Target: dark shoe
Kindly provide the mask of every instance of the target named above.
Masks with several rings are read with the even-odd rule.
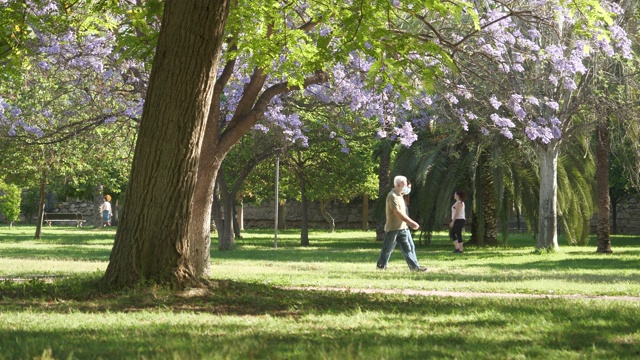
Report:
[[[388,268],[384,267],[376,267],[378,271],[379,270],[385,270]]]
[[[428,268],[426,267],[420,267],[416,268],[410,270],[412,271],[417,272],[427,272],[428,270]]]
[[[455,254],[461,254],[464,252],[462,251],[457,249],[452,252]]]

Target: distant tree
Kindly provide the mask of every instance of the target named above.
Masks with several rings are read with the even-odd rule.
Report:
[[[11,184],[7,184],[0,180],[0,211],[4,214],[7,219],[9,223],[10,228],[12,228],[13,222],[19,219],[21,200],[21,195],[22,191],[17,185]]]

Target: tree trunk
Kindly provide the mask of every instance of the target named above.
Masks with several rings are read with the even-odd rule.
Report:
[[[326,210],[327,205],[328,206],[329,202],[327,201],[321,201],[320,206],[320,210],[321,214],[327,222],[329,226],[329,232],[332,233],[335,231],[335,220]]]
[[[368,231],[369,229],[369,195],[364,193],[363,197],[362,218],[362,230],[364,231]]]
[[[483,195],[484,232],[483,245],[498,245],[498,220],[497,201],[493,179],[489,171],[484,171],[486,172],[482,190],[484,194]]]
[[[233,198],[229,191],[225,177],[222,172],[218,174],[218,183],[221,196],[222,208],[224,216],[223,227],[218,232],[219,250],[231,250],[235,247],[233,222],[234,208],[234,203]]]
[[[478,227],[479,222],[480,224],[480,220],[476,211],[472,209],[471,224],[471,233],[469,239],[466,243],[468,245],[480,245],[480,241],[482,241],[483,240],[484,232],[480,233]]]
[[[112,207],[112,213],[113,213],[111,221],[111,225],[114,226],[118,226],[119,224],[119,217],[120,219],[119,208],[120,204],[118,199],[117,199],[113,202]]]
[[[240,239],[241,237],[240,229],[238,220],[237,205],[234,200],[233,209],[233,228],[234,236],[236,239]]]
[[[278,229],[282,230],[286,230],[288,226],[287,223],[287,203],[286,199],[279,198],[278,203]]]
[[[301,246],[309,246],[309,231],[308,210],[309,206],[308,205],[308,200],[306,188],[306,181],[302,176],[300,177],[301,197],[302,212],[301,217]]]
[[[612,221],[612,233],[614,234],[618,234],[617,217],[617,206],[618,202],[617,199],[611,199],[611,203]]]
[[[215,87],[211,112],[208,119],[202,146],[200,163],[193,201],[193,211],[189,221],[189,237],[193,245],[191,246],[192,258],[198,260],[193,263],[195,273],[208,276],[210,263],[210,231],[211,211],[214,200],[214,192],[217,176],[223,160],[234,144],[255,125],[264,113],[271,99],[277,95],[299,89],[299,86],[291,86],[286,82],[276,84],[262,91],[267,76],[261,68],[255,68],[250,81],[246,86],[231,120],[227,123],[226,119],[220,117],[220,100],[225,85],[232,75],[236,60],[232,59],[227,63],[218,80]],[[318,72],[307,78],[302,86],[307,87],[311,85],[328,81],[328,74],[321,72]],[[221,211],[216,216],[216,221],[219,237],[224,223],[220,218]]]
[[[598,206],[597,237],[597,253],[612,253],[610,233],[610,219],[609,172],[610,139],[609,126],[607,121],[602,121],[597,125],[596,132],[596,159],[597,163],[596,172],[597,186]]]
[[[100,184],[93,188],[93,205],[96,215],[92,216],[92,219],[96,227],[102,227],[102,215],[100,209],[101,204],[104,202],[104,188],[102,184]]]
[[[156,282],[170,282],[180,287],[199,285],[198,272],[194,271],[193,263],[202,261],[192,257],[189,229],[205,125],[209,114],[221,45],[229,7],[229,0],[196,0],[190,1],[166,0],[163,19],[136,145],[125,205],[107,270],[103,279],[109,287],[129,287],[144,279]]]
[[[385,216],[385,201],[387,193],[390,191],[390,185],[391,181],[390,177],[391,173],[391,157],[392,147],[387,141],[383,141],[380,154],[379,182],[377,211],[376,234],[376,241],[384,241],[384,228],[386,221]]]
[[[36,239],[40,239],[42,230],[43,223],[43,219],[45,203],[45,198],[46,178],[47,176],[46,171],[43,171],[41,175],[41,179],[39,193],[38,221],[36,226],[36,230],[34,238]]]
[[[540,174],[540,193],[537,244],[537,250],[556,251],[560,248],[558,247],[557,232],[557,169],[558,155],[557,144],[551,144],[546,146],[540,145],[536,148],[539,160]]]
[[[238,229],[240,231],[244,231],[244,225],[243,198],[242,194],[237,196],[236,215],[237,213]]]

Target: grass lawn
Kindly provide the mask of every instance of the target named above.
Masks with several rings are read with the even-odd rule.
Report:
[[[596,255],[594,247],[570,247],[561,239],[561,252],[536,255],[531,235],[510,235],[508,248],[465,248],[464,255],[452,255],[453,246],[443,234],[437,234],[429,246],[418,244],[418,261],[431,270],[426,273],[410,273],[399,250],[393,253],[388,271],[376,271],[375,264],[381,244],[373,241],[374,232],[347,231],[330,234],[320,231],[310,233],[311,247],[299,248],[299,234],[294,231],[279,232],[278,249],[274,249],[272,231],[247,230],[234,251],[212,251],[212,286],[206,291],[175,292],[163,287],[145,286],[125,292],[100,292],[97,283],[107,264],[115,230],[61,227],[44,228],[42,240],[33,241],[34,227],[13,228],[0,227],[0,279],[64,276],[57,281],[0,281],[0,359],[54,358],[59,359],[129,358],[180,359],[233,359],[258,358],[281,359],[404,359],[454,358],[465,359],[592,359],[640,358],[640,301],[617,301],[600,299],[455,297],[370,294],[328,291],[302,291],[296,287],[334,287],[358,289],[400,289],[506,293],[626,296],[640,297],[640,237],[613,237],[613,255]]]

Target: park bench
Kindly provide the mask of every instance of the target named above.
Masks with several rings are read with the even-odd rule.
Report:
[[[43,223],[47,223],[49,227],[54,222],[61,222],[65,221],[70,222],[76,222],[76,227],[82,227],[85,221],[81,213],[44,213],[43,219]]]

